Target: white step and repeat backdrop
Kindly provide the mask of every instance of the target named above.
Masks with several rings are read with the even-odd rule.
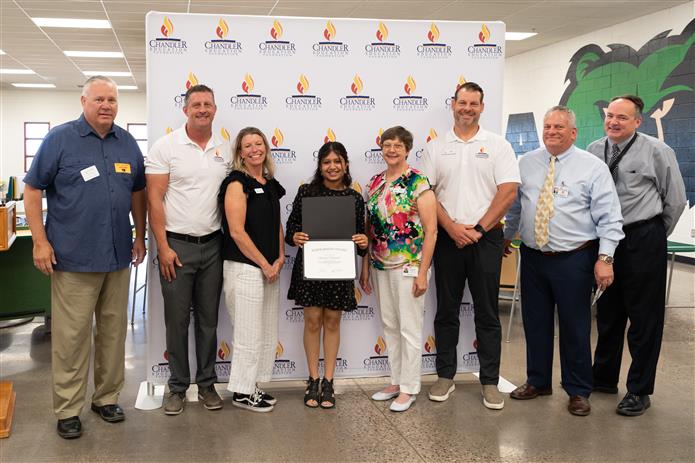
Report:
[[[458,83],[473,80],[484,87],[486,104],[481,124],[492,131],[501,131],[505,25],[499,22],[412,21],[204,15],[150,12],[147,17],[147,74],[148,134],[150,143],[185,122],[182,99],[188,87],[201,82],[214,89],[218,109],[213,130],[233,140],[238,130],[249,125],[261,128],[272,143],[271,150],[277,166],[277,177],[289,194],[282,200],[283,224],[287,219],[298,186],[313,175],[318,148],[327,140],[342,141],[349,153],[351,173],[362,189],[371,176],[385,168],[378,145],[381,132],[392,125],[403,125],[415,135],[415,143],[408,162],[417,167],[426,141],[445,134],[453,124],[449,103]],[[359,310],[344,314],[336,377],[380,376],[389,374],[387,355],[376,299],[356,289]],[[302,342],[303,311],[286,298],[296,248],[289,247],[281,281],[280,320],[274,379],[306,378],[308,374]],[[169,374],[166,350],[164,319],[154,239],[150,239],[147,337],[148,382],[164,384]],[[462,301],[458,367],[460,371],[478,371],[472,306],[468,292]],[[422,364],[424,373],[435,372],[436,342],[432,325],[436,308],[432,279],[426,302]],[[229,319],[222,300],[218,332],[217,372],[220,382],[228,379],[233,338]],[[192,331],[189,338],[192,371],[196,370]]]

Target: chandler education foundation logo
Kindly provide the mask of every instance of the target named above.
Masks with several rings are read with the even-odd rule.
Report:
[[[375,109],[375,99],[367,95],[363,95],[364,83],[360,76],[356,73],[350,85],[350,90],[353,95],[347,95],[339,99],[340,108],[345,111],[371,111]]]
[[[174,98],[174,106],[177,108],[182,108],[185,104],[185,99],[186,91],[193,86],[198,85],[199,82],[196,76],[193,72],[189,72],[187,79],[184,85],[185,90],[182,94],[177,94]]]
[[[423,369],[436,369],[436,346],[434,337],[430,334],[428,335],[423,347],[424,351],[422,355],[422,360],[421,364]]]
[[[321,97],[308,94],[310,86],[308,78],[303,74],[301,74],[295,87],[298,93],[286,97],[285,101],[287,109],[295,111],[315,111],[321,109],[322,105]]]
[[[293,307],[285,311],[285,320],[290,323],[304,323],[304,311],[303,307]]]
[[[364,152],[364,160],[367,164],[376,165],[381,165],[385,164],[382,154],[381,143],[381,135],[383,134],[383,130],[384,129],[380,128],[375,139],[376,147],[369,149]]]
[[[473,351],[468,352],[464,352],[461,358],[464,366],[468,368],[475,369],[479,368],[479,362],[477,350],[478,348],[478,342],[475,338],[472,344]]]
[[[364,48],[365,50],[365,55],[370,58],[388,59],[397,58],[401,55],[400,45],[388,41],[389,31],[386,25],[382,22],[380,22],[376,31],[375,34],[377,41],[366,44]]]
[[[285,351],[284,347],[280,341],[278,341],[276,346],[275,361],[273,367],[273,376],[287,377],[293,375],[296,369],[295,361],[284,358],[283,357]]]
[[[165,17],[159,29],[161,36],[149,41],[149,48],[151,53],[162,55],[180,55],[188,52],[187,44],[185,40],[174,37],[174,25],[170,18],[165,16]]]
[[[390,368],[387,355],[385,355],[387,346],[382,336],[378,336],[373,349],[376,355],[367,357],[363,361],[364,368],[368,371],[373,372],[379,372],[388,371]]]
[[[491,37],[491,33],[488,27],[483,23],[480,31],[478,34],[478,41],[480,42],[469,46],[467,50],[469,57],[476,59],[495,59],[502,58],[504,54],[502,46],[490,42]]]
[[[162,355],[162,357],[166,361],[155,364],[151,366],[151,371],[154,378],[161,379],[167,379],[170,375],[170,371],[168,355],[168,351],[165,350]]]
[[[450,57],[452,53],[452,47],[445,43],[439,42],[440,36],[440,32],[435,23],[431,23],[430,27],[426,35],[427,35],[428,42],[423,43],[417,46],[416,49],[418,57],[429,59],[444,59]]]
[[[215,29],[216,39],[212,39],[204,42],[204,50],[206,54],[211,55],[236,56],[242,52],[242,43],[238,41],[228,38],[229,32],[229,28],[228,24],[224,19],[220,18]]]
[[[336,360],[335,370],[335,374],[340,374],[345,372],[348,368],[348,359],[338,357]],[[319,371],[319,376],[324,376],[325,368],[325,362],[324,358],[320,358],[318,367]]]
[[[372,321],[375,317],[375,308],[370,306],[361,304],[362,298],[362,294],[359,288],[355,285],[354,290],[357,307],[354,311],[343,311],[341,319],[343,321]],[[351,186],[356,192],[361,193],[362,189],[358,182],[354,182]]]
[[[246,73],[243,80],[240,85],[241,88],[244,93],[233,95],[230,99],[231,108],[237,110],[261,111],[267,109],[268,105],[267,98],[261,94],[253,92],[255,84],[252,74]]]
[[[276,165],[285,164],[283,165],[292,164],[296,161],[296,152],[290,148],[282,147],[285,139],[283,132],[279,128],[275,128],[271,140],[272,147],[270,151]]]
[[[314,56],[318,57],[341,58],[347,56],[349,53],[349,49],[348,44],[339,41],[335,41],[337,31],[333,24],[329,19],[322,34],[326,41],[315,42],[312,47]]]
[[[459,318],[462,319],[468,319],[472,320],[474,317],[474,307],[472,303],[468,302],[461,302],[460,307],[459,314]]]
[[[329,127],[327,130],[326,134],[324,137],[324,141],[323,139],[324,144],[330,142],[335,142],[336,140],[336,136],[334,131]]]
[[[393,101],[393,109],[397,111],[409,112],[420,111],[424,111],[428,109],[428,99],[425,97],[415,95],[416,87],[416,80],[409,74],[403,87],[405,94],[394,98]]]
[[[293,56],[296,52],[296,48],[295,43],[285,40],[280,40],[284,33],[283,27],[278,20],[274,20],[271,29],[268,31],[272,39],[262,42],[258,44],[259,55],[275,57],[280,56]]]
[[[220,136],[226,141],[230,141],[230,135],[228,131],[225,127],[221,127],[220,132]],[[216,151],[215,155],[216,157],[220,154]]]
[[[434,128],[430,128],[425,138],[426,138],[426,142],[424,143],[429,143],[431,140],[436,139],[438,135]],[[422,147],[415,150],[415,156],[417,160],[421,159],[422,156],[424,152],[424,147],[423,149]]]
[[[231,351],[229,346],[226,341],[222,341],[219,346],[217,353],[217,356],[219,360],[215,362],[215,372],[218,377],[228,377],[230,373],[231,369],[231,361],[229,360]]]

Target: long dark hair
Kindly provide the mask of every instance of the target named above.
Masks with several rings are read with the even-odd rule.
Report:
[[[341,157],[347,166],[342,180],[344,185],[349,188],[353,182],[349,170],[349,164],[347,151],[343,144],[339,142],[332,142],[328,141],[318,150],[317,165],[313,178],[310,185],[315,188],[323,184],[323,178],[321,172],[321,165],[323,160],[332,152]]]

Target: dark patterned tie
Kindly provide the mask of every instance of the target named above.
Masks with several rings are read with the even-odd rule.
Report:
[[[611,151],[611,156],[608,163],[609,169],[614,180],[617,180],[617,164],[614,163],[619,156],[621,151],[618,144],[613,144]]]

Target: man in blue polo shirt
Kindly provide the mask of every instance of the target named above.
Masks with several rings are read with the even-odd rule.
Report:
[[[146,206],[144,167],[143,157],[134,138],[127,132],[113,123],[118,109],[118,93],[116,83],[107,77],[94,76],[85,83],[81,97],[83,112],[80,118],[55,127],[45,138],[25,179],[25,209],[32,234],[34,266],[51,278],[53,400],[58,434],[64,438],[77,438],[83,433],[79,416],[84,404],[88,378],[93,317],[96,316],[94,367],[95,390],[91,400],[91,409],[108,422],[124,421],[125,416],[117,401],[124,382],[124,343],[126,338],[129,266],[142,263],[146,252],[144,243]],[[42,191],[46,192],[48,212],[45,226],[42,215]],[[136,238],[133,243],[130,217],[131,210],[136,228]]]

